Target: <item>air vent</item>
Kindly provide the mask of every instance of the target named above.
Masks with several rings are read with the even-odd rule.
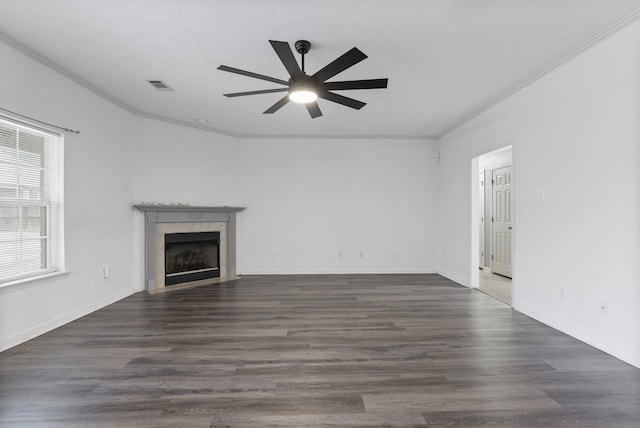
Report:
[[[161,91],[172,91],[174,90],[170,87],[164,82],[160,80],[148,80],[148,82],[158,90]]]

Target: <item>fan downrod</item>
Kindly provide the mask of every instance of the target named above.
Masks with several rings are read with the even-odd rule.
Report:
[[[305,55],[309,52],[311,45],[309,41],[305,40],[299,40],[295,42],[295,48],[298,53],[301,54],[301,70],[306,76],[305,69]]]

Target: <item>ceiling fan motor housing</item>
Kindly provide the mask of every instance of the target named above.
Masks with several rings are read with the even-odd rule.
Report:
[[[299,40],[295,42],[295,48],[296,50],[299,54],[304,55],[308,53],[310,49],[311,45],[309,41],[305,40]]]
[[[297,91],[304,90],[318,91],[319,86],[316,79],[311,76],[305,74],[304,76],[289,79],[289,92],[293,92]]]

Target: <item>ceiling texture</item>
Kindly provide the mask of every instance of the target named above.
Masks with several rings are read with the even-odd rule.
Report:
[[[0,0],[0,38],[134,114],[242,137],[395,138],[419,139],[441,137],[608,35],[640,17],[640,0],[203,0]],[[328,81],[389,78],[388,89],[343,91],[339,93],[368,103],[360,111],[320,99],[323,116],[312,120],[304,107],[290,102],[273,115],[261,114],[283,96],[281,92],[228,99],[221,94],[282,87],[277,84],[217,70],[223,64],[288,81],[288,75],[268,40],[288,41],[292,48],[296,40],[306,39],[313,45],[305,58],[306,71],[310,75],[355,46],[369,57]],[[147,80],[163,80],[174,91],[157,91]]]

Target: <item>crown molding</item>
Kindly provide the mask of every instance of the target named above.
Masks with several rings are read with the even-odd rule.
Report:
[[[132,113],[137,116],[153,120],[184,126],[236,138],[241,139],[322,139],[349,140],[355,140],[359,139],[376,140],[436,140],[435,136],[421,135],[372,135],[368,134],[348,135],[318,134],[319,135],[301,134],[255,134],[235,133],[209,126],[171,118],[160,115],[139,111],[133,111]]]
[[[137,110],[133,110],[131,114],[148,119],[164,122],[187,127],[206,131],[226,136],[238,138],[242,138],[244,135],[231,132],[217,128],[182,120],[170,118],[164,116]]]
[[[34,60],[54,70],[58,73],[87,89],[100,97],[108,101],[126,111],[133,113],[134,109],[130,106],[112,95],[91,83],[83,79],[50,59],[12,38],[6,34],[0,31],[0,40]]]

